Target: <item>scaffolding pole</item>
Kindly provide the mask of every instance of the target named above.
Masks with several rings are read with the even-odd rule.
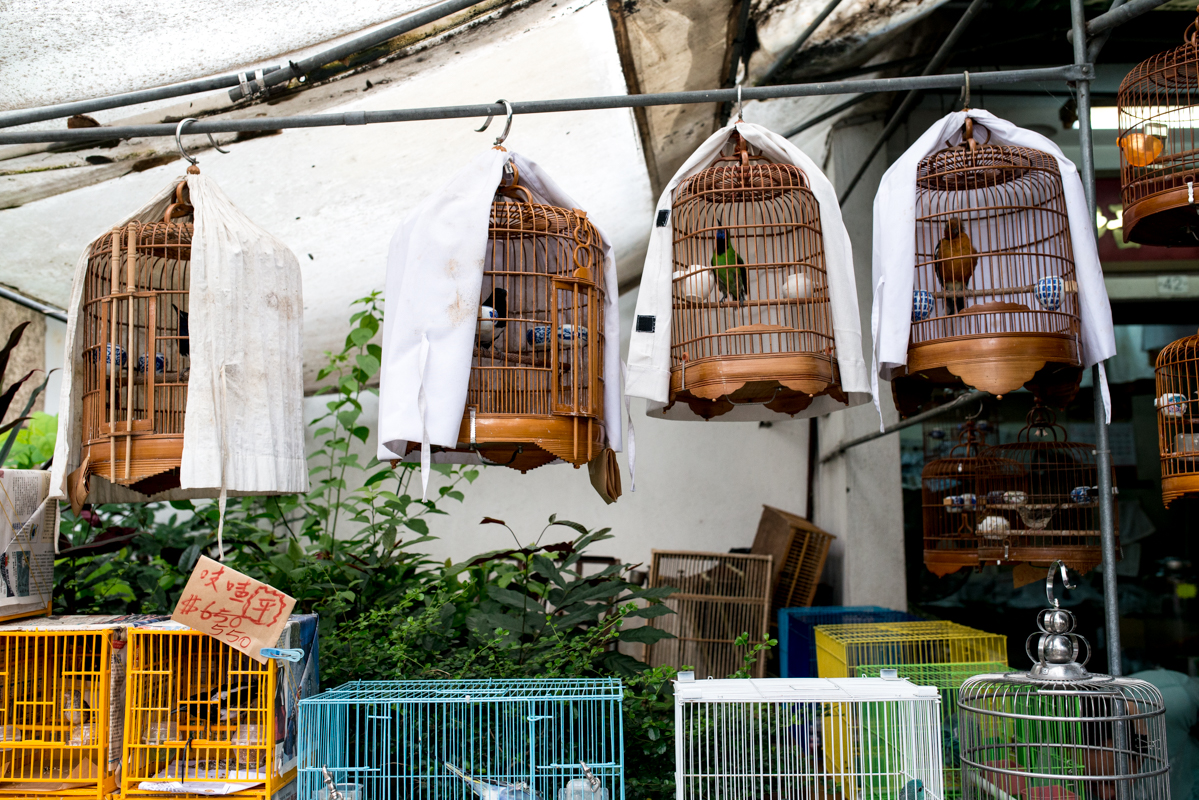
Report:
[[[295,116],[201,120],[187,125],[186,134],[231,133],[445,119],[477,118],[507,113],[502,103],[335,113]],[[510,103],[513,114],[551,113],[673,105],[737,102],[739,90],[733,88],[650,94],[622,95],[535,101],[515,101]],[[761,87],[745,87],[741,91],[743,101],[808,96],[850,94],[918,89],[958,88],[965,84],[964,74],[956,74],[808,83]],[[178,125],[168,123],[79,129],[0,132],[0,145],[59,142],[81,142],[148,137],[174,137]],[[970,73],[970,83],[974,87],[1044,81],[1077,81],[1094,76],[1092,64]]]

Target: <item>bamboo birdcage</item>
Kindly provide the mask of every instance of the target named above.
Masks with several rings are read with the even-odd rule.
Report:
[[[1194,196],[1194,184],[1199,173],[1199,150],[1195,131],[1199,118],[1199,19],[1187,26],[1181,46],[1154,56],[1133,68],[1121,83],[1117,96],[1124,239],[1137,244],[1171,246],[1199,246],[1199,223]]]
[[[985,435],[971,420],[962,427],[958,443],[947,456],[929,462],[922,471],[922,490],[924,561],[927,568],[939,577],[966,568],[979,567],[980,525],[988,517],[979,499],[985,497],[985,487],[1018,482],[1021,475],[1021,466],[1012,460],[988,454],[985,450]]]
[[[984,454],[1017,463],[1021,472],[1016,476],[993,471],[983,476],[980,489],[979,560],[986,563],[1028,563],[1044,567],[1059,559],[1077,571],[1086,572],[1101,563],[1099,519],[1098,473],[1094,445],[1069,441],[1065,428],[1057,424],[1053,413],[1042,406],[1034,406],[1015,442],[988,448]]]
[[[1199,334],[1178,340],[1163,348],[1157,357],[1155,373],[1159,447],[1161,464],[1163,502],[1168,505],[1180,496],[1199,492]]]
[[[785,608],[812,605],[831,543],[836,537],[803,518],[770,506],[765,505],[750,553],[772,556],[773,562],[771,580],[773,595],[771,622],[775,613]]]
[[[161,222],[132,222],[107,232],[90,245],[80,321],[82,333],[82,428],[81,469],[84,478],[94,475],[149,496],[179,487],[190,364],[188,317],[193,214],[185,180],[176,187],[175,202],[168,206]],[[83,503],[82,481],[72,481],[72,501]]]
[[[510,161],[491,208],[480,308],[466,406],[456,451],[477,453],[486,463],[507,466],[524,472],[560,459],[578,467],[591,461],[605,448],[604,370],[605,326],[604,252],[600,233],[583,210],[561,208],[536,202],[520,180],[519,169]],[[420,446],[410,442],[409,453]]]
[[[731,674],[742,666],[744,651],[734,643],[743,632],[749,635],[748,648],[763,642],[768,631],[771,594],[772,555],[652,550],[649,588],[668,586],[677,590],[663,601],[674,613],[650,619],[647,624],[675,636],[646,646],[644,660],[652,666],[692,667],[702,674],[723,677]],[[754,666],[754,677],[765,677],[765,659],[759,659]]]
[[[820,210],[805,174],[792,164],[772,163],[734,131],[717,163],[680,182],[672,194],[672,286],[670,403],[683,402],[705,420],[725,414],[740,404],[761,404],[771,411],[793,415],[807,408],[815,396],[828,394],[844,402],[836,360]]]
[[[932,387],[964,385],[1000,396],[1025,386],[1047,402],[1063,406],[1076,392],[1082,375],[1078,290],[1063,182],[1056,159],[1045,151],[976,142],[974,120],[966,119],[962,145],[946,147],[920,160],[916,178],[916,250],[911,330],[906,368],[891,382],[897,405],[905,416],[925,405]]]

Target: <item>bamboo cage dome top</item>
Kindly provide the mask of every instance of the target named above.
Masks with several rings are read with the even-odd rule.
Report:
[[[1010,459],[990,454],[986,445],[985,438],[986,433],[972,422],[966,422],[959,434],[959,441],[946,456],[932,460],[923,469],[922,478],[926,483],[940,479],[950,479],[957,480],[1001,473],[1018,473],[1020,469],[1019,465]]]
[[[960,192],[991,188],[1013,183],[1007,190],[1014,193],[1031,187],[1024,186],[1036,170],[1056,174],[1060,172],[1057,162],[1050,154],[1032,148],[1002,145],[979,144],[969,135],[966,142],[957,146],[948,146],[922,159],[917,168],[917,186],[925,191]],[[973,128],[972,120],[967,119],[968,127]]]
[[[1163,94],[1171,99],[1185,101],[1188,105],[1193,103],[1189,93],[1199,88],[1199,17],[1185,29],[1182,44],[1170,50],[1155,54],[1131,69],[1120,84],[1119,93],[1143,92],[1147,94]]]
[[[776,199],[788,191],[810,188],[807,178],[799,168],[792,164],[773,162],[734,131],[722,151],[720,158],[712,165],[681,181],[675,191],[674,200],[678,202],[700,194],[710,202],[719,203],[740,202],[759,202]]]
[[[1170,343],[1160,351],[1156,364],[1158,368],[1167,368],[1171,365],[1199,360],[1199,332],[1195,335],[1189,336]]]

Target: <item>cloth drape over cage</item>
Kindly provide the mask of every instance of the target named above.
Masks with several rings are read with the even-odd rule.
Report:
[[[926,342],[951,360],[950,371],[972,385],[1000,394],[1019,388],[1047,363],[1069,363],[1076,370],[1099,363],[1101,390],[1109,418],[1111,408],[1101,361],[1116,354],[1111,313],[1098,257],[1094,227],[1077,170],[1052,141],[979,109],[949,113],[925,132],[885,173],[874,202],[873,311],[874,361],[871,378],[878,406],[877,380],[903,378],[909,370],[945,366],[909,363],[910,347]],[[924,164],[931,155],[967,151],[945,149],[962,140],[967,118],[989,134],[966,170],[955,173],[948,165]],[[961,353],[962,342],[985,341],[978,353]]]
[[[378,458],[420,460],[425,487],[430,463],[488,463],[486,448],[476,445],[476,429],[491,442],[535,442],[538,448],[509,445],[513,467],[524,470],[560,457],[577,465],[600,453],[597,445],[621,449],[619,348],[603,345],[603,338],[619,332],[615,264],[610,243],[578,207],[537,164],[518,154],[492,148],[476,157],[439,192],[423,202],[399,227],[389,249],[380,394]],[[552,427],[565,420],[592,433],[569,454],[553,443]],[[576,263],[579,253],[600,263]],[[597,382],[579,382],[584,375],[595,375]],[[515,202],[498,201],[516,191]],[[533,423],[516,432],[522,418]]]
[[[672,419],[770,420],[814,416],[867,402],[869,383],[862,358],[860,326],[850,243],[833,188],[815,163],[785,139],[757,125],[735,121],[708,138],[682,166],[662,192],[656,208],[629,347],[627,396],[646,398],[648,415]],[[818,376],[807,362],[767,376],[779,387],[761,397],[753,396],[753,387],[763,376],[746,376],[724,363],[764,355],[809,355],[827,364]],[[715,166],[730,140],[754,147],[769,164],[750,168],[759,170],[749,188],[735,189]],[[689,397],[686,383],[674,387],[671,372],[688,383],[709,382],[712,388]],[[808,396],[783,403],[778,392],[784,387]],[[688,363],[711,361],[713,377]],[[695,186],[699,174],[711,174],[711,185]],[[682,346],[690,341],[694,354]]]
[[[239,211],[211,179],[191,170],[85,249],[77,264],[69,311],[59,424],[50,497],[74,502],[128,502],[216,497],[220,494],[288,494],[308,491],[303,413],[301,273],[293,252]]]

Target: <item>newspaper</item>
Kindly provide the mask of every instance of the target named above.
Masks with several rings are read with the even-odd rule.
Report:
[[[53,588],[54,544],[57,537],[58,502],[48,499],[51,473],[41,470],[0,470],[0,618],[26,614],[48,613]]]

